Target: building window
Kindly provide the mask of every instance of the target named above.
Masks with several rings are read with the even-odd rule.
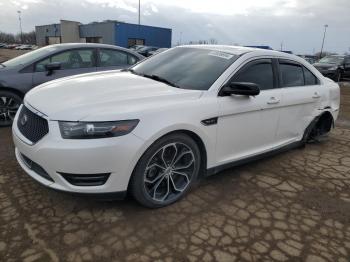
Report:
[[[139,39],[133,38],[129,38],[128,41],[128,48],[129,48],[136,45],[145,45],[145,39]]]

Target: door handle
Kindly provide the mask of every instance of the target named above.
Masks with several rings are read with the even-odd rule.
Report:
[[[318,92],[315,92],[313,96],[311,97],[316,99],[321,97],[320,96],[318,93]]]
[[[277,104],[281,101],[275,98],[276,97],[271,97],[267,103],[267,104],[271,104],[269,105],[273,104]]]

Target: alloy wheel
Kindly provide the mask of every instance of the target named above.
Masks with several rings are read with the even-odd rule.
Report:
[[[2,95],[4,96],[0,96],[0,126],[1,124],[4,125],[11,124],[13,121],[15,117],[16,113],[20,106],[21,102],[16,99],[12,97],[6,96]]]
[[[182,143],[177,142],[171,143],[165,145],[156,152],[149,160],[144,173],[144,186],[149,197],[158,202],[167,202],[179,197],[191,183],[191,180],[195,171],[195,159],[194,154],[190,147]]]

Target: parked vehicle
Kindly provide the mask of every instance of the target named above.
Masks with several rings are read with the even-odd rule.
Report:
[[[152,55],[158,54],[167,50],[169,49],[167,48],[160,48],[154,51],[149,51],[148,54],[150,56],[154,56]]]
[[[145,57],[127,49],[110,45],[96,44],[63,44],[47,46],[25,54],[0,64],[0,98],[3,102],[0,106],[0,126],[7,126],[11,124],[17,110],[21,103],[26,92],[38,85],[58,78],[79,74],[91,72],[127,68]]]
[[[32,50],[33,49],[32,45],[21,45],[16,47],[13,49],[20,50]]]
[[[7,44],[7,49],[14,49],[20,45],[18,44],[9,44],[8,46]]]
[[[0,43],[0,48],[6,48],[8,46],[4,43]]]
[[[316,63],[314,65],[323,75],[332,79],[337,82],[341,81],[341,79],[346,78],[350,78],[350,56],[336,55],[331,55],[325,57],[321,59]]]
[[[13,125],[13,135],[17,160],[25,171],[33,178],[43,184],[54,189],[83,194],[107,194],[121,197],[128,190],[138,202],[148,207],[162,207],[175,202],[185,195],[199,178],[216,173],[225,168],[236,165],[293,147],[302,146],[310,139],[314,139],[329,132],[339,113],[339,85],[323,76],[312,66],[299,57],[274,51],[239,47],[202,45],[177,47],[149,58],[126,70],[120,71],[93,73],[57,80],[40,86],[28,92]]]
[[[153,52],[159,49],[158,47],[149,46],[145,46],[137,50],[136,51],[140,54],[146,57],[150,56],[152,54],[149,52]]]
[[[313,55],[300,55],[301,58],[303,58],[311,64],[313,64],[317,62],[317,57]]]
[[[128,49],[135,51],[136,51],[144,47],[144,45],[135,45],[131,47]]]

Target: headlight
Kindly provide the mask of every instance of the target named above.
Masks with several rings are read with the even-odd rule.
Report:
[[[107,122],[59,122],[60,131],[61,131],[62,138],[67,139],[91,139],[102,138],[115,137],[125,135],[129,133],[136,127],[140,120],[121,120],[123,121]]]
[[[332,67],[331,67],[327,70],[337,70],[338,68],[338,66],[334,66]]]

